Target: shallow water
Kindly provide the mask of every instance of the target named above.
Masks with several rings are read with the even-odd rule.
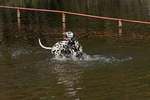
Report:
[[[110,99],[115,100],[149,100],[150,94],[150,72],[149,61],[150,57],[148,53],[150,48],[146,44],[138,46],[139,44],[135,42],[138,45],[135,47],[131,47],[129,43],[126,47],[124,42],[121,43],[122,40],[117,40],[120,42],[111,42],[105,41],[105,42],[101,39],[94,38],[87,41],[83,40],[81,42],[87,55],[84,60],[77,61],[69,60],[58,60],[53,58],[49,51],[43,49],[38,46],[32,46],[28,44],[14,44],[7,46],[1,45],[0,56],[0,68],[1,66],[0,75],[0,99],[5,100],[67,100],[99,100],[101,99],[106,100]],[[89,43],[94,44],[96,40],[100,44],[96,44],[89,47]],[[142,42],[145,40],[139,40]]]

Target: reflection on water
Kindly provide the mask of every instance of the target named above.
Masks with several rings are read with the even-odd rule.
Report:
[[[75,93],[79,92],[77,91],[83,89],[80,87],[75,87],[75,84],[78,84],[80,79],[80,77],[82,73],[81,69],[77,68],[72,68],[72,66],[68,65],[71,67],[65,67],[67,66],[62,64],[64,63],[60,64],[55,64],[52,69],[53,73],[56,73],[57,75],[57,84],[60,85],[64,85],[65,89],[65,95],[71,97],[76,97],[74,98],[78,99],[78,95]]]
[[[38,0],[34,0],[30,1],[26,0],[9,0],[5,1],[1,1],[1,5],[15,6],[26,7],[37,8],[50,9],[63,10],[67,11],[83,13],[95,15],[99,16],[114,17],[126,19],[138,20],[145,21],[150,21],[149,10],[149,4],[150,4],[149,0],[113,0],[109,1],[103,0],[93,0],[95,1],[86,0],[80,1],[82,0],[75,0],[77,1],[72,0],[68,1],[64,0],[42,0],[44,1]],[[29,11],[21,11],[21,32],[18,33],[17,28],[17,22],[16,11],[11,9],[0,9],[0,22],[1,26],[3,26],[0,31],[1,32],[3,33],[4,37],[3,39],[6,41],[14,40],[14,38],[31,41],[31,40],[35,39],[40,36],[55,33],[61,33],[62,29],[61,21],[62,19],[60,14],[43,12]],[[105,32],[110,33],[114,32],[117,36],[118,30],[118,22],[116,21],[111,21],[99,19],[95,19],[91,18],[77,16],[67,15],[66,18],[66,26],[67,30],[71,30],[80,35],[88,33],[93,35],[94,33],[98,34],[99,33],[105,34]],[[150,32],[149,27],[149,25],[133,23],[123,22],[123,33],[128,34],[147,34]]]
[[[52,55],[46,50],[44,50],[39,47],[22,44],[14,44],[7,46],[1,45],[0,54],[0,99],[5,100],[42,100],[97,100],[101,99],[106,100],[112,99],[110,100],[135,100],[140,99],[145,100],[149,100],[150,84],[150,76],[149,61],[150,57],[148,54],[150,49],[148,45],[145,44],[141,45],[138,44],[145,41],[145,39],[134,43],[136,48],[131,46],[130,41],[126,47],[121,46],[126,44],[125,42],[121,43],[122,39],[116,42],[112,40],[111,43],[106,40],[96,39],[91,40],[81,41],[84,48],[84,51],[88,54],[85,60],[76,61],[70,60],[59,60],[53,59]],[[90,43],[95,45],[89,46]]]

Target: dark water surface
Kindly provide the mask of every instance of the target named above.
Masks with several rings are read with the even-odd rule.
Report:
[[[117,22],[102,20],[89,19],[89,18],[67,15],[67,30],[71,30],[76,33],[79,40],[83,47],[84,51],[88,55],[86,59],[81,61],[65,60],[57,60],[53,58],[50,52],[39,47],[37,39],[38,37],[42,37],[42,42],[46,45],[52,46],[56,42],[62,39],[61,34],[61,15],[45,13],[41,12],[23,11],[20,13],[22,14],[21,19],[22,26],[21,32],[17,32],[16,15],[16,10],[8,10],[0,9],[0,37],[3,41],[0,45],[0,100],[150,100],[150,53],[149,55],[150,47],[150,38],[149,34],[150,30],[150,26],[148,25],[129,23],[123,23],[123,34],[121,35],[117,33]],[[0,5],[27,7],[63,10],[68,11],[85,13],[95,15],[139,20],[146,21],[150,21],[150,0],[77,0],[7,0],[0,0]],[[50,33],[60,33],[58,34],[52,34]]]
[[[84,50],[90,57],[86,59],[81,61],[63,60],[55,60],[49,52],[40,48],[39,46],[35,46],[19,44],[15,44],[10,46],[6,46],[2,45],[0,51],[0,68],[1,66],[0,75],[0,99],[5,100],[110,100],[108,99],[115,100],[149,100],[150,94],[150,67],[149,58],[150,60],[149,51],[150,49],[148,44],[145,42],[140,45],[133,46],[132,44],[129,44],[122,40],[117,40],[110,42],[110,40],[99,39],[95,38],[90,38],[88,41],[83,39],[81,42],[84,46]],[[143,40],[137,40],[131,42],[138,44],[137,42],[143,42]],[[95,43],[97,40],[98,44]]]

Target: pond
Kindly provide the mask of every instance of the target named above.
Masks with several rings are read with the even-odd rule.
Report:
[[[123,23],[123,34],[120,36],[117,32],[116,22],[88,18],[76,16],[67,16],[67,30],[72,30],[76,34],[79,41],[82,44],[84,52],[89,56],[84,60],[77,61],[69,60],[57,60],[51,55],[50,51],[41,48],[38,44],[37,38],[40,37],[43,43],[48,46],[52,46],[56,42],[62,40],[61,29],[61,16],[57,14],[52,14],[40,12],[32,12],[22,11],[22,27],[21,32],[18,32],[16,26],[16,15],[15,11],[10,9],[8,10],[0,9],[0,22],[2,22],[0,25],[0,33],[3,33],[3,41],[0,45],[0,99],[3,100],[149,100],[150,96],[150,62],[149,64],[150,57],[149,53],[150,49],[149,25],[129,23]],[[20,0],[8,0],[0,2],[0,5],[18,6],[27,7],[62,10],[85,13],[95,15],[110,17],[114,17],[132,19],[146,21],[150,21],[150,4],[149,0],[112,0],[108,1],[104,0],[95,0],[94,2],[89,0],[68,0],[70,1],[62,0]]]

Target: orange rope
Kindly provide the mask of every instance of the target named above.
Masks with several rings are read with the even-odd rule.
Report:
[[[139,23],[146,24],[150,24],[150,22],[140,21],[135,20],[123,19],[116,18],[106,17],[97,16],[85,14],[76,13],[63,11],[54,10],[42,9],[27,8],[17,7],[4,6],[0,6],[0,8],[7,8],[14,9],[27,10],[36,11],[49,12],[61,13],[73,15],[83,16],[92,18],[103,19],[108,20],[121,21],[128,22]]]

